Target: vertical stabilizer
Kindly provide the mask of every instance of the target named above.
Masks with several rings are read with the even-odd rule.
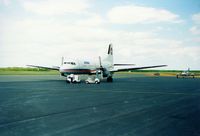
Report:
[[[112,44],[109,44],[108,53],[108,55],[113,55],[113,48]]]
[[[107,55],[105,59],[103,60],[106,61],[108,63],[110,63],[108,64],[113,66],[113,45],[111,44],[109,44]]]

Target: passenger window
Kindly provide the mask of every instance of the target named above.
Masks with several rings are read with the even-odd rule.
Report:
[[[64,62],[64,64],[76,65],[76,63],[74,62]]]

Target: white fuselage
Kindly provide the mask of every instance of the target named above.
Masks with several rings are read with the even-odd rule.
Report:
[[[97,69],[99,69],[100,65],[98,61],[79,60],[77,59],[78,60],[64,61],[63,62],[63,63],[59,70],[62,76],[66,76],[72,74],[78,74],[76,75],[85,74],[96,74]],[[106,77],[110,74],[109,70],[113,68],[112,64],[111,64],[108,62],[104,61],[102,64],[102,65],[104,68],[103,72],[103,76]]]

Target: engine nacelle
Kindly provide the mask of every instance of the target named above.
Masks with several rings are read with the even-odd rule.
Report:
[[[110,75],[110,71],[106,70],[105,68],[102,73],[103,73],[103,77],[108,77]]]

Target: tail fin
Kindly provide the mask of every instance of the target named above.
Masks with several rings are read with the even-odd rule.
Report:
[[[112,44],[109,44],[108,53],[108,55],[113,55],[113,49]]]
[[[107,56],[104,60],[105,61],[109,63],[111,65],[113,65],[113,46],[114,45],[110,44],[109,45]]]
[[[187,72],[190,72],[190,68],[188,68]]]

